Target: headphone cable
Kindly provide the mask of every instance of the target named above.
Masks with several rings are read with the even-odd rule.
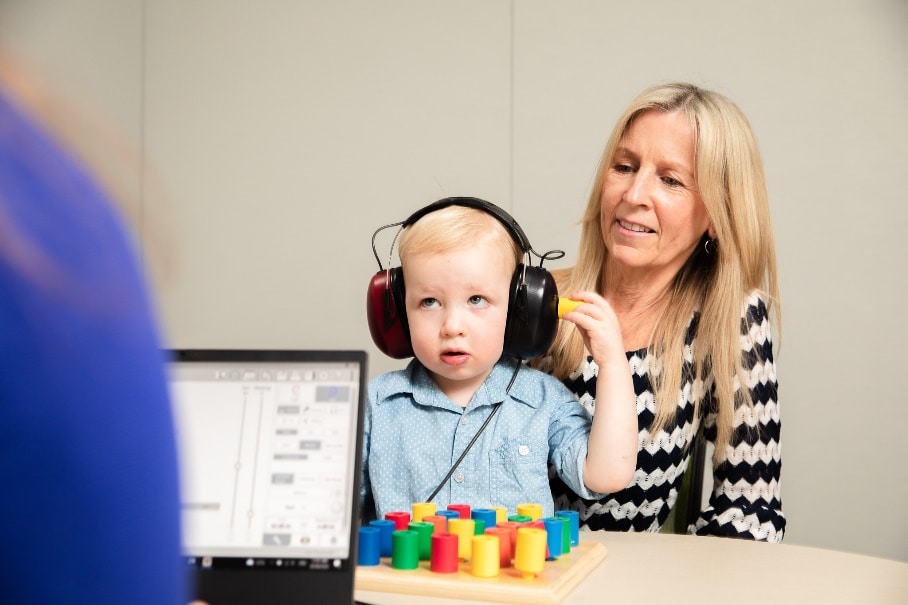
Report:
[[[465,457],[500,408],[504,400],[494,404],[491,412],[459,457],[446,474],[439,484],[424,502],[430,502],[435,498]],[[522,364],[521,360],[517,358],[517,364],[510,380],[506,388],[506,397],[515,381]]]

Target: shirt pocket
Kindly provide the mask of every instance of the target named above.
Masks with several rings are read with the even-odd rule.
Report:
[[[498,448],[490,452],[490,492],[494,504],[506,507],[511,515],[515,513],[517,504],[524,503],[537,503],[546,506],[552,499],[548,481],[548,451],[546,445],[537,443],[525,438],[518,437],[507,440]]]

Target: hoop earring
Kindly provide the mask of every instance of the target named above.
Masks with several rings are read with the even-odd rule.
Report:
[[[717,250],[718,244],[717,240],[707,238],[704,242],[703,248],[705,253],[708,255],[713,255]]]

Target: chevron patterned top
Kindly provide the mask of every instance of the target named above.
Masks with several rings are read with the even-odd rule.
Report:
[[[782,541],[785,525],[780,496],[780,417],[777,397],[778,385],[773,357],[770,324],[765,303],[755,292],[744,303],[742,313],[741,347],[747,385],[753,392],[753,406],[738,405],[730,442],[725,444],[722,460],[714,469],[713,492],[695,523],[688,528],[689,533],[735,537],[774,542]],[[582,525],[594,530],[658,532],[674,505],[690,455],[686,447],[694,435],[693,376],[691,351],[700,317],[695,313],[688,327],[684,366],[685,379],[680,390],[676,418],[667,428],[652,436],[648,430],[654,417],[655,401],[650,376],[650,358],[646,348],[626,353],[636,392],[639,436],[637,467],[632,483],[625,489],[598,500],[582,500],[555,477],[550,478],[556,509],[574,509],[580,512]],[[595,393],[598,368],[591,356],[565,383],[592,414],[595,410]],[[715,445],[716,433],[716,403],[712,396],[712,379],[706,376],[700,391],[705,394],[698,431]]]

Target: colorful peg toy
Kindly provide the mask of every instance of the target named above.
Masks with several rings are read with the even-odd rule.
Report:
[[[502,569],[513,567],[526,579],[532,579],[544,570],[546,559],[555,559],[570,552],[571,547],[579,545],[578,531],[579,515],[574,511],[557,511],[553,517],[542,518],[542,506],[529,503],[517,505],[517,514],[509,517],[504,507],[472,508],[466,504],[452,504],[442,511],[431,503],[414,503],[411,511],[387,512],[385,520],[377,520],[360,528],[358,562],[360,566],[378,566],[382,557],[391,557],[391,569],[410,570],[418,568],[421,561],[428,561],[430,572],[445,574],[459,571],[461,564],[467,564],[470,574],[479,578],[498,577]]]

